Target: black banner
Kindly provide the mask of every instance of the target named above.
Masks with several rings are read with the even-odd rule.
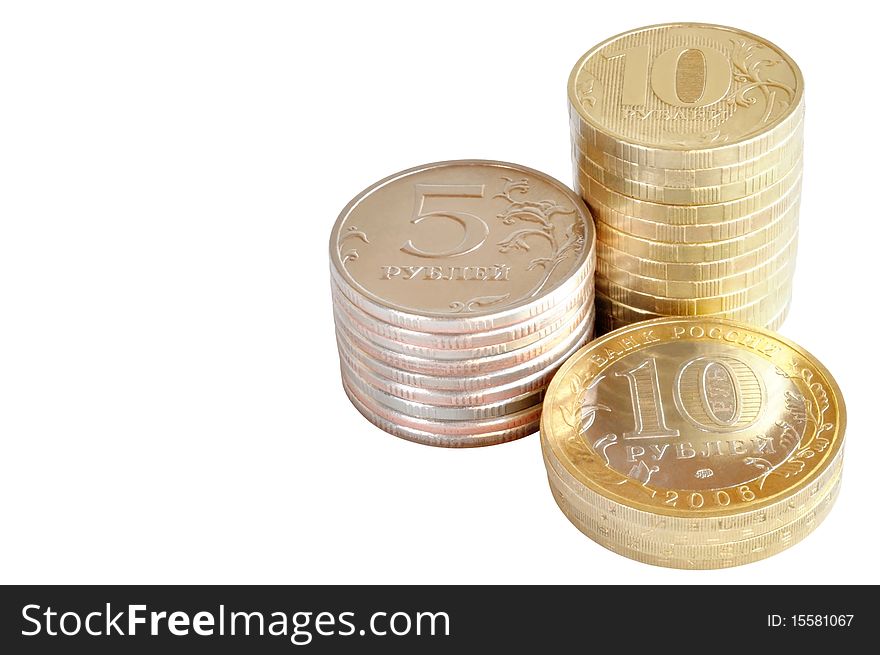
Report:
[[[50,587],[3,587],[0,608],[0,653],[109,653],[156,652],[338,653],[380,649],[386,653],[445,653],[461,648],[545,652],[550,648],[592,650],[614,646],[627,653],[645,647],[672,647],[677,652],[733,651],[768,653],[771,647],[790,649],[793,644],[809,644],[812,648],[854,645],[865,642],[875,621],[870,589],[827,587],[744,587],[659,586],[513,587],[270,586],[136,587],[111,586]]]

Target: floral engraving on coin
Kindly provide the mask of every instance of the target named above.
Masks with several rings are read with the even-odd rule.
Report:
[[[580,253],[584,249],[585,231],[583,222],[576,219],[563,228],[554,220],[554,216],[568,216],[576,214],[575,208],[563,205],[551,200],[540,200],[514,199],[513,194],[524,196],[530,192],[530,184],[527,178],[514,179],[504,176],[502,188],[493,198],[504,198],[509,204],[496,216],[505,225],[514,225],[518,222],[532,224],[515,230],[497,244],[502,254],[514,251],[530,252],[532,246],[528,241],[533,237],[548,241],[551,250],[547,255],[533,258],[525,268],[528,272],[540,267],[543,271],[542,276],[530,290],[515,300],[524,300],[535,297],[542,291],[559,265],[572,254]],[[454,313],[474,312],[487,306],[499,304],[509,299],[510,294],[489,296],[481,296],[465,301],[452,301],[449,306]]]
[[[354,238],[361,240],[365,244],[369,244],[370,242],[366,234],[355,226],[349,226],[345,231],[341,232],[337,240],[337,244],[340,260],[343,266],[348,262],[358,260],[359,254],[356,248],[352,248],[343,253],[343,244],[347,239]]]
[[[766,109],[760,121],[761,125],[769,121],[777,105],[784,111],[791,103],[796,95],[793,88],[781,82],[765,77],[765,70],[784,63],[781,58],[773,59],[762,58],[760,51],[767,51],[766,47],[761,44],[740,39],[731,41],[734,47],[731,58],[734,68],[734,80],[745,84],[737,89],[732,99],[738,106],[747,107],[755,105],[759,100],[755,92],[759,91],[766,104]]]
[[[547,256],[533,258],[529,263],[526,270],[530,271],[538,267],[542,268],[544,274],[530,291],[525,294],[525,299],[537,296],[545,286],[555,270],[569,255],[581,252],[584,248],[585,236],[583,221],[575,220],[567,224],[564,229],[553,219],[554,215],[575,215],[575,209],[549,200],[536,201],[524,200],[514,200],[510,194],[515,191],[525,196],[529,191],[528,180],[524,178],[516,182],[507,178],[503,178],[506,182],[504,190],[495,197],[505,197],[510,203],[497,217],[506,225],[513,225],[519,222],[531,223],[536,227],[526,227],[516,230],[498,243],[500,253],[505,253],[518,250],[525,251],[531,250],[527,239],[534,236],[548,241],[551,249]]]
[[[459,301],[454,301],[450,303],[450,308],[453,313],[460,313],[473,312],[488,306],[494,305],[509,299],[510,293],[492,296],[480,296],[465,302]]]

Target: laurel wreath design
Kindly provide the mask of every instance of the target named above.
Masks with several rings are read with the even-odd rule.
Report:
[[[639,472],[644,474],[645,479],[624,476],[612,468],[607,450],[621,442],[616,433],[605,434],[591,445],[584,436],[594,424],[598,412],[612,412],[612,408],[600,403],[584,403],[584,395],[595,387],[606,377],[603,373],[591,379],[583,376],[573,376],[570,385],[572,400],[568,406],[563,405],[559,407],[563,422],[571,428],[566,439],[567,451],[591,468],[591,478],[608,485],[619,485],[630,484],[654,498],[657,492],[647,485],[655,470],[647,466]]]
[[[794,359],[791,365],[795,373],[790,373],[778,367],[775,369],[777,374],[789,379],[803,382],[809,391],[809,396],[790,391],[785,392],[785,404],[792,421],[780,420],[775,424],[781,429],[780,444],[785,448],[790,448],[796,442],[795,451],[789,459],[774,469],[768,461],[761,458],[747,458],[743,461],[748,465],[752,465],[763,471],[758,485],[762,489],[767,478],[771,475],[778,475],[786,479],[800,475],[806,467],[806,461],[824,452],[830,444],[830,440],[823,435],[834,428],[834,423],[826,421],[825,417],[830,405],[826,389],[820,382],[814,381],[815,375],[811,369],[800,367]],[[804,423],[805,429],[800,435],[792,423]]]

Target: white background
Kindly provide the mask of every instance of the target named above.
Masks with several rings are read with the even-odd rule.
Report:
[[[719,583],[880,582],[876,553],[877,526],[877,337],[874,329],[877,249],[876,22],[859,14],[859,4],[736,2],[684,12],[681,5],[655,2],[445,2],[431,3],[241,2],[21,3],[0,13],[0,582],[124,583],[491,583]],[[777,42],[800,63],[807,81],[806,170],[794,305],[782,332],[816,354],[838,378],[850,416],[844,488],[834,511],[810,538],[781,555],[746,567],[716,572],[685,572],[644,566],[607,552],[580,534],[556,508],[547,486],[537,437],[485,449],[445,450],[411,444],[380,432],[358,414],[342,393],[337,368],[327,268],[327,238],[339,210],[361,189],[396,170],[445,158],[491,158],[518,162],[571,181],[565,86],[571,66],[593,44],[625,29],[672,20],[699,20],[740,26]]]

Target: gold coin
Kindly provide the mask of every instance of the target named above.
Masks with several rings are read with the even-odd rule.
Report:
[[[753,159],[773,149],[799,126],[803,105],[803,78],[795,62],[780,49],[763,38],[734,28],[694,23],[675,23],[641,28],[612,37],[590,50],[576,64],[569,78],[568,97],[573,116],[578,117],[581,137],[591,137],[590,145],[626,161],[659,168],[680,169],[715,168]]]
[[[597,223],[604,223],[621,231],[646,239],[670,243],[703,243],[721,241],[747,235],[772,223],[788,211],[793,204],[799,202],[802,184],[800,177],[795,185],[782,197],[770,205],[757,212],[738,219],[717,223],[706,223],[698,225],[670,225],[620,213],[594,200],[590,200],[589,207]]]
[[[669,169],[646,166],[623,160],[591,147],[580,140],[575,127],[572,134],[573,156],[577,166],[583,160],[590,160],[602,169],[617,177],[661,187],[683,188],[715,186],[741,181],[755,176],[784,161],[794,163],[803,153],[803,120],[799,127],[774,149],[756,158],[729,166],[716,168],[694,169]]]
[[[719,319],[670,317],[630,326],[597,339],[570,358],[553,379],[545,397],[540,439],[546,459],[558,461],[567,473],[594,496],[631,510],[700,523],[700,531],[717,531],[720,519],[758,512],[777,512],[796,496],[817,483],[834,463],[843,445],[846,417],[841,393],[830,373],[808,352],[777,334],[747,325]],[[763,547],[748,553],[772,552],[775,545],[789,543],[782,533],[767,533]],[[722,553],[714,551],[699,567],[710,566]],[[588,506],[600,506],[598,498],[584,497]]]
[[[596,278],[611,281],[620,286],[657,296],[672,298],[691,298],[724,296],[757,285],[781,271],[793,268],[796,260],[797,243],[796,240],[791,246],[755,268],[728,277],[699,281],[684,281],[653,278],[639,275],[616,267],[603,259],[598,262]]]
[[[708,263],[736,259],[766,245],[789,240],[798,229],[799,202],[796,202],[788,211],[772,223],[746,235],[723,241],[696,243],[666,243],[643,238],[623,232],[601,222],[596,224],[597,234],[599,243],[634,256],[659,262],[678,263]]]
[[[719,279],[742,273],[760,266],[778,254],[791,248],[797,241],[797,230],[791,237],[770,242],[745,254],[731,259],[708,262],[685,263],[661,262],[637,256],[604,243],[597,243],[598,258],[607,262],[616,267],[644,276],[662,280],[698,281]]]
[[[628,324],[665,316],[697,316],[718,317],[760,325],[764,324],[768,317],[775,316],[783,306],[789,302],[792,294],[793,278],[787,277],[772,293],[740,306],[720,311],[696,313],[696,309],[681,308],[669,311],[662,311],[655,305],[637,307],[607,296],[597,289],[596,294],[597,312],[610,315],[618,319],[626,320]]]
[[[735,200],[753,195],[771,186],[785,177],[793,168],[800,167],[801,157],[799,152],[796,157],[782,161],[752,177],[742,180],[712,186],[670,187],[659,186],[620,177],[604,169],[591,160],[585,159],[575,151],[573,155],[577,168],[577,174],[589,177],[608,188],[633,198],[664,204],[683,205],[699,205],[714,204]]]
[[[601,336],[615,330],[627,327],[637,322],[662,318],[661,316],[647,313],[635,313],[628,317],[615,316],[607,310],[607,306],[614,301],[597,298],[597,311],[595,325],[595,334]],[[785,321],[791,306],[790,298],[782,308],[778,309],[774,315],[770,316],[766,312],[762,315],[743,315],[737,312],[730,312],[715,316],[707,315],[706,318],[722,318],[730,320],[742,321],[772,331],[777,331]],[[764,310],[768,313],[773,308]]]
[[[767,277],[753,285],[725,295],[698,297],[673,298],[651,294],[641,289],[622,286],[600,276],[596,277],[596,290],[613,301],[634,307],[641,308],[663,315],[677,315],[688,316],[724,313],[740,309],[780,291],[790,284],[794,270],[793,264]]]
[[[707,205],[670,205],[639,200],[614,191],[587,176],[576,175],[577,191],[592,204],[599,203],[622,214],[650,221],[672,225],[691,225],[712,224],[730,221],[736,221],[764,210],[785,196],[795,185],[800,183],[802,164],[796,167],[775,184],[751,196],[727,202]]]
[[[375,317],[402,328],[426,332],[457,333],[491,330],[528,320],[564,302],[592,271],[594,232],[591,218],[581,199],[561,183],[537,171],[512,164],[489,161],[467,160],[430,164],[403,171],[373,185],[351,201],[338,218],[330,237],[331,275],[348,300]]]

